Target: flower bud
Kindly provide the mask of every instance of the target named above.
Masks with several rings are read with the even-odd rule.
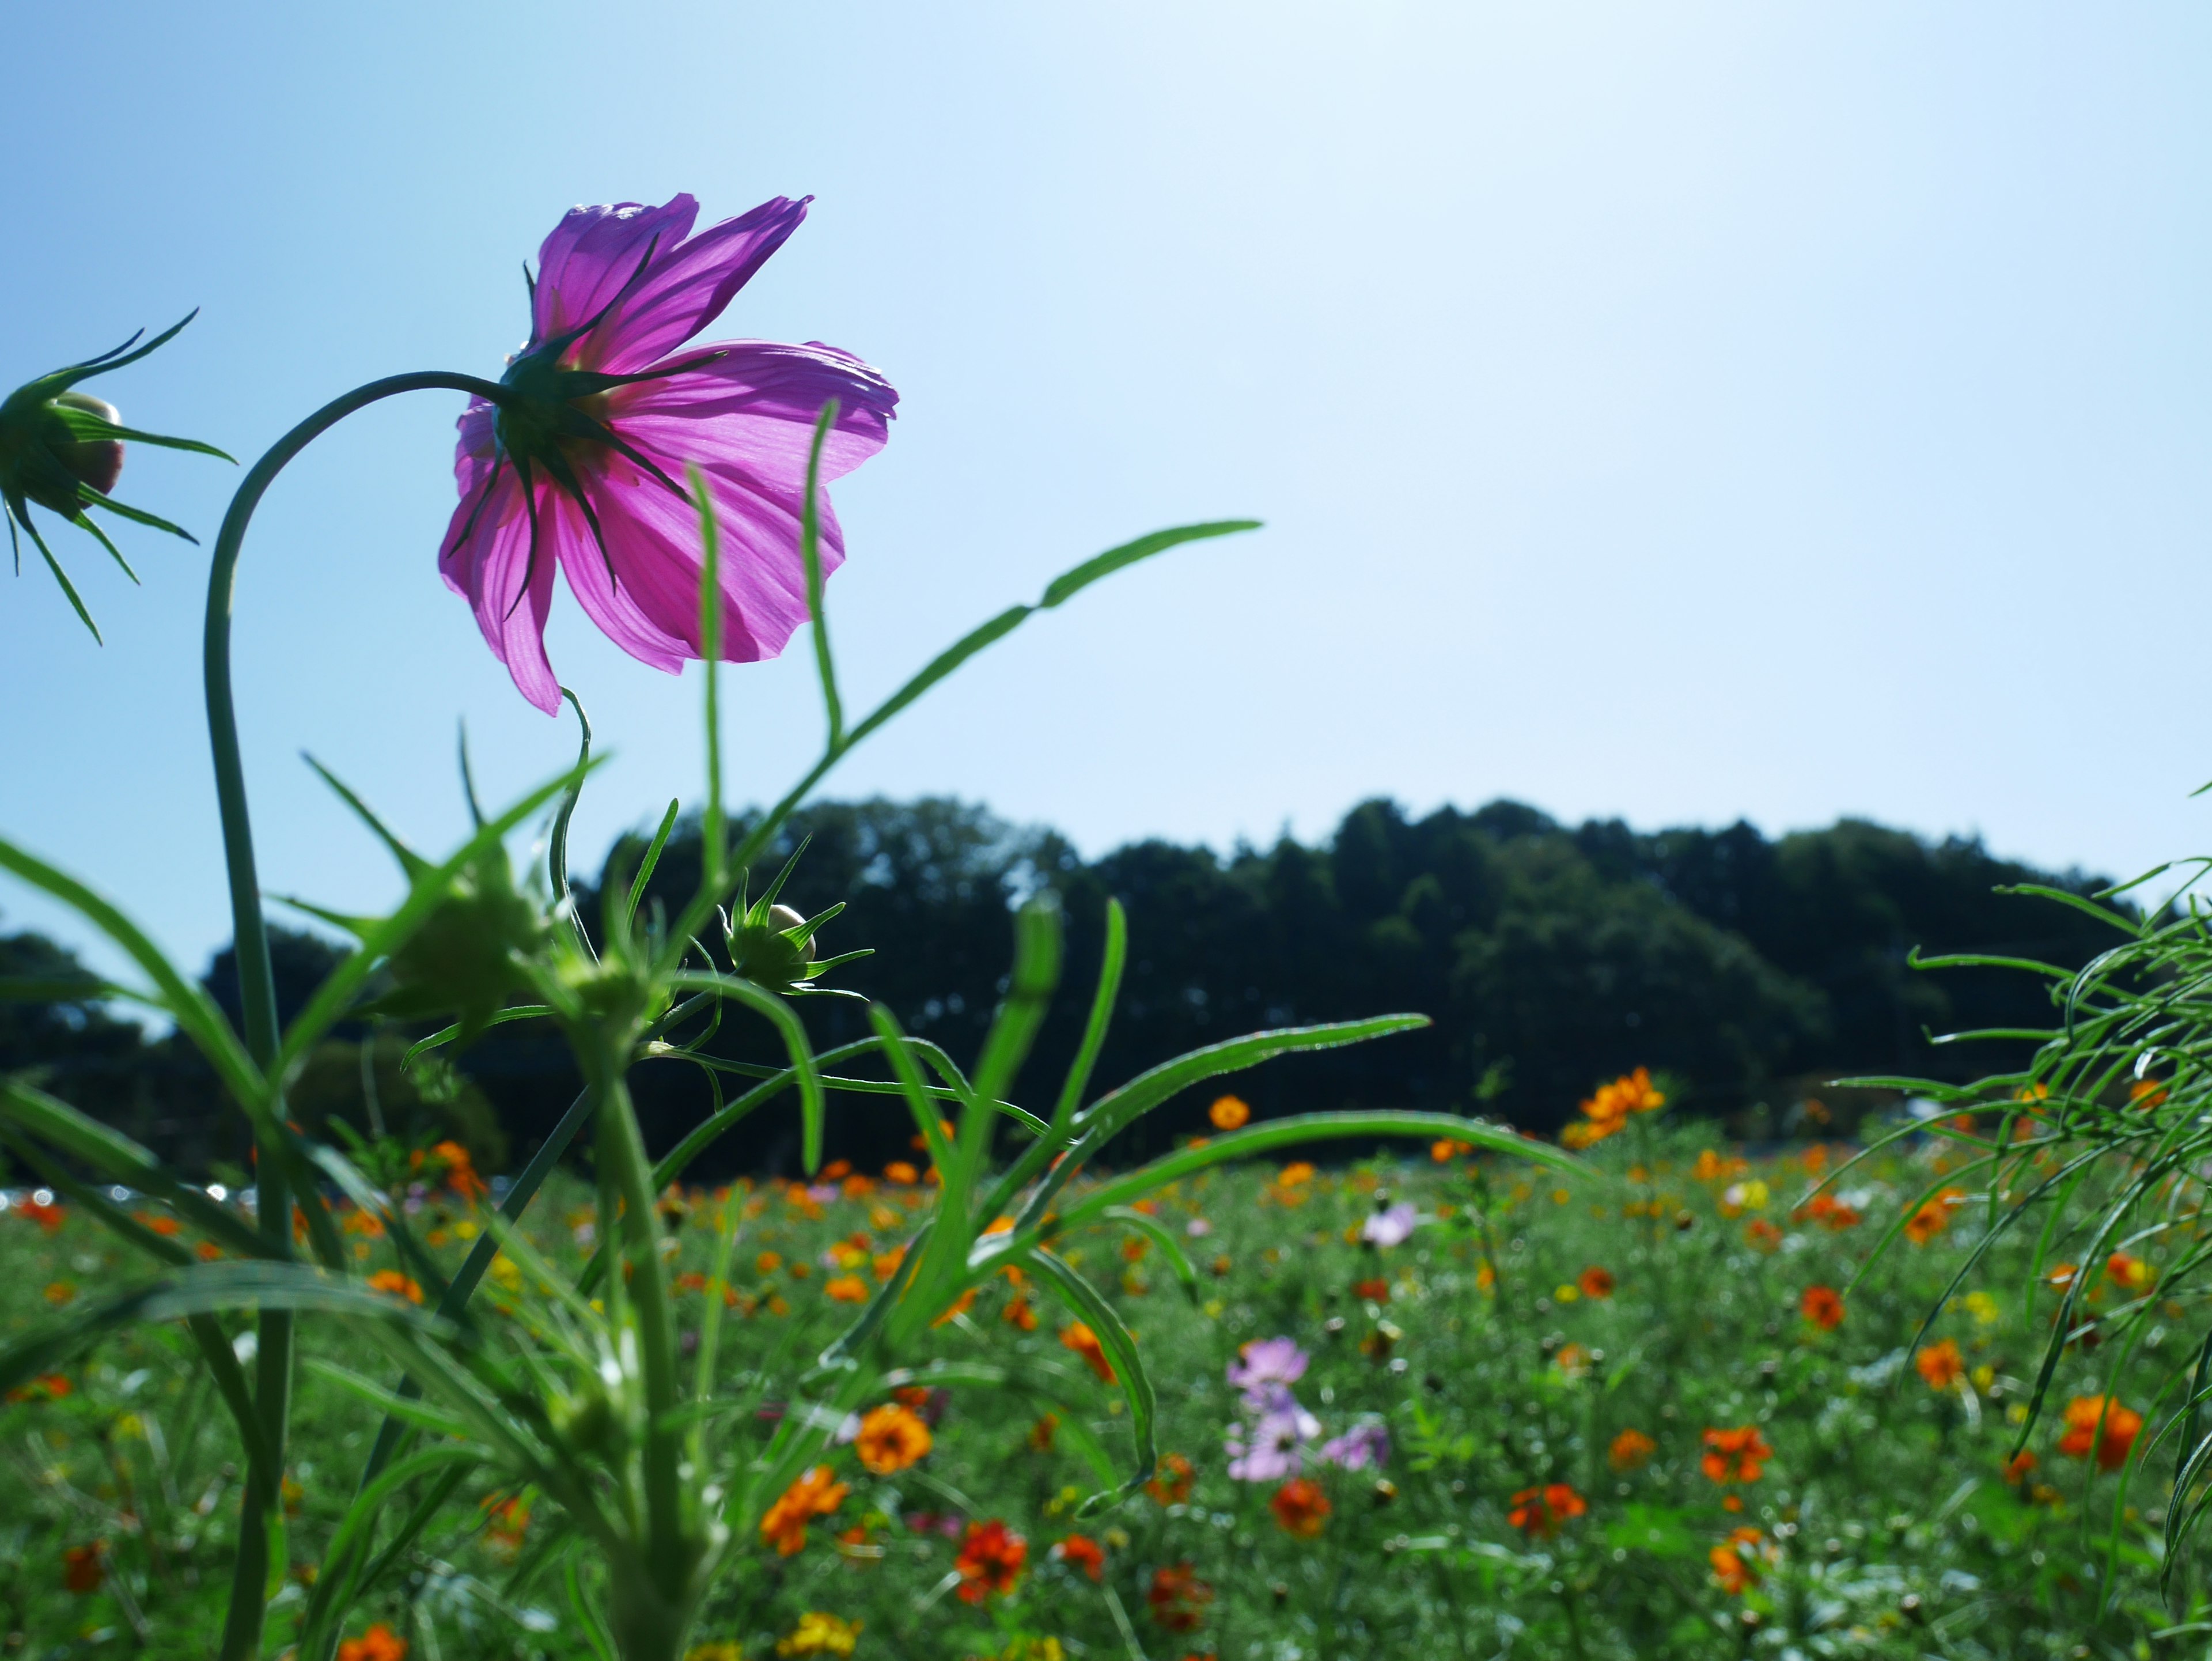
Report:
[[[78,440],[65,435],[52,445],[52,453],[64,469],[81,483],[103,496],[112,493],[124,465],[124,445],[117,439]],[[115,406],[91,394],[73,391],[63,392],[52,400],[52,405],[86,411],[109,426],[120,426],[120,413]],[[55,511],[72,511],[74,502]]]
[[[773,903],[757,919],[750,913],[732,932],[730,952],[736,973],[761,985],[782,989],[811,978],[814,963],[812,934],[805,917],[791,906]]]

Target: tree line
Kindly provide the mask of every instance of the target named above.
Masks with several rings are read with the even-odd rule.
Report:
[[[1361,1105],[1480,1111],[1539,1133],[1556,1132],[1598,1081],[1640,1065],[1672,1075],[1682,1109],[1723,1118],[1738,1135],[1844,1129],[1870,1099],[1826,1087],[1834,1077],[1874,1073],[1968,1079],[2007,1059],[1989,1044],[1935,1046],[1931,1034],[2045,1025],[2051,1013],[2043,982],[2016,970],[1916,969],[1912,953],[1983,952],[2075,966],[2112,942],[2109,931],[2075,908],[2002,891],[2033,883],[2086,895],[2101,880],[1999,860],[1970,838],[1936,842],[1856,819],[1770,840],[1751,825],[1640,832],[1614,819],[1570,826],[1510,800],[1411,817],[1387,800],[1360,804],[1322,841],[1216,850],[1146,839],[1087,861],[1054,831],[1011,825],[976,805],[933,799],[821,803],[801,812],[753,879],[755,891],[804,843],[783,897],[806,915],[847,902],[818,944],[824,953],[873,949],[830,980],[887,1004],[908,1031],[972,1059],[1006,983],[1012,907],[1046,890],[1059,897],[1067,934],[1062,988],[1018,1085],[1023,1099],[1049,1101],[1077,1045],[1096,981],[1109,897],[1127,908],[1130,949],[1122,995],[1095,1079],[1103,1088],[1178,1053],[1255,1029],[1413,1009],[1434,1019],[1424,1032],[1267,1065],[1232,1082],[1259,1116]],[[291,1105],[304,1123],[342,1122],[363,1136],[458,1137],[491,1170],[526,1156],[580,1087],[557,1036],[524,1022],[493,1030],[449,1066],[401,1068],[413,1031],[367,1019],[343,1029],[314,1056]],[[0,1070],[36,1073],[50,1089],[198,1169],[231,1169],[246,1140],[191,1050],[87,1000],[0,1002]],[[833,1098],[830,1153],[871,1168],[908,1153],[912,1124],[895,1099],[849,1094]],[[649,1135],[664,1146],[713,1109],[708,1080],[687,1063],[647,1062],[634,1082]],[[757,1114],[716,1150],[721,1170],[793,1170],[795,1118],[787,1104]],[[289,1019],[343,951],[314,934],[281,930],[275,942],[281,1013]],[[700,870],[698,826],[680,824],[647,885],[647,902],[678,910]],[[0,934],[0,977],[52,980],[77,971],[69,952],[34,934]],[[867,1036],[860,1005],[823,997],[799,1006],[819,1049]],[[629,886],[646,843],[628,836],[577,897],[588,928],[605,885]],[[1151,1152],[1205,1126],[1202,1089],[1139,1128]],[[732,1018],[708,1043],[729,1059],[778,1062],[773,1035]],[[210,964],[206,984],[236,1019],[235,970],[228,949]]]

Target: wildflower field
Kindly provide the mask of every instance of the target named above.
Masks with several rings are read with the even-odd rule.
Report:
[[[1260,1163],[1207,1172],[1067,1240],[1063,1255],[1108,1290],[1158,1383],[1161,1461],[1143,1495],[1079,1516],[1129,1456],[1127,1411],[1098,1339],[1012,1272],[964,1300],[766,1514],[692,1633],[693,1661],[812,1655],[933,1658],[1438,1656],[2149,1656],[2203,1642],[2205,1608],[2185,1566],[2169,1599],[2158,1583],[2168,1451],[2136,1478],[2191,1339],[2158,1281],[2184,1230],[2086,1266],[2053,1261],[2032,1227],[2008,1232],[1943,1300],[1986,1226],[1988,1199],[1946,1184],[1943,1141],[1896,1142],[1806,1197],[1856,1150],[1816,1144],[1744,1158],[1689,1125],[1625,1116],[1601,1093],[1584,1179],[1437,1147],[1333,1168]],[[242,1476],[236,1443],[179,1327],[136,1326],[14,1394],[0,1415],[0,1621],[9,1654],[206,1654],[220,1628]],[[768,1181],[665,1195],[685,1357],[715,1369],[728,1438],[767,1440],[803,1372],[884,1280],[934,1196],[926,1171],[831,1166],[811,1184]],[[533,1494],[467,1479],[421,1530],[381,1542],[398,1569],[347,1623],[344,1661],[594,1655],[599,1568]],[[298,1619],[386,1402],[385,1366],[307,1321],[271,1643]],[[90,1218],[23,1191],[0,1219],[0,1310],[12,1335],[136,1269]],[[558,1319],[530,1251],[574,1274],[601,1242],[592,1191],[572,1179],[550,1186],[484,1294],[526,1322]],[[409,1204],[428,1249],[450,1260],[485,1226],[473,1172],[417,1168]],[[374,1216],[346,1209],[350,1250],[385,1296],[420,1299],[418,1278]],[[2024,1451],[2014,1453],[2060,1293],[2079,1276],[2083,1304]],[[2147,1301],[2155,1318],[2100,1342],[2100,1317]]]

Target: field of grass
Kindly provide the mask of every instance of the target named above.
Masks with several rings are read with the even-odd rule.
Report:
[[[1569,1184],[1506,1163],[1412,1155],[1336,1168],[1249,1166],[1170,1189],[1155,1218],[1188,1252],[1194,1290],[1156,1238],[1119,1226],[1071,1238],[1066,1251],[1117,1294],[1160,1384],[1164,1461],[1147,1494],[1079,1518],[1097,1454],[1129,1459],[1121,1403],[1054,1306],[1004,1281],[934,1333],[934,1360],[1003,1366],[1006,1379],[919,1393],[844,1446],[775,1540],[746,1541],[697,1633],[700,1661],[811,1654],[891,1658],[1292,1658],[2109,1656],[2195,1653],[2212,1631],[2193,1560],[2160,1597],[2159,1540],[2170,1450],[2133,1471],[2167,1414],[2203,1317],[2157,1287],[2160,1256],[2093,1265],[2094,1311],[2148,1295],[2156,1319],[2123,1340],[2070,1348],[2022,1462],[2008,1465],[2057,1301],[2031,1227],[1999,1242],[1913,1350],[1914,1334],[1985,1226],[1981,1197],[1936,1201],[1854,1287],[1878,1238],[1942,1172],[1940,1143],[1881,1154],[1849,1171],[1814,1211],[1792,1208],[1845,1148],[1804,1148],[1746,1160],[1689,1128],[1638,1123],[1589,1156],[1606,1178]],[[180,1331],[143,1328],[112,1339],[0,1408],[0,1641],[9,1657],[210,1654],[220,1624],[242,1458]],[[727,1438],[764,1438],[808,1361],[843,1325],[931,1198],[927,1186],[850,1173],[810,1189],[772,1183],[678,1196],[687,1310],[704,1309],[719,1219],[740,1228],[721,1350]],[[462,1491],[349,1627],[348,1661],[591,1656],[568,1585],[556,1513],[530,1496]],[[271,1618],[275,1654],[376,1427],[374,1407],[307,1370],[290,1466],[289,1586]],[[87,1217],[16,1203],[0,1217],[0,1323],[11,1334],[142,1270]],[[574,1264],[595,1238],[590,1190],[573,1182],[540,1196],[530,1232],[544,1250]],[[465,1202],[426,1194],[417,1221],[455,1255],[477,1228]],[[364,1348],[309,1318],[306,1354],[384,1373]],[[397,1269],[387,1240],[360,1233],[366,1267]]]

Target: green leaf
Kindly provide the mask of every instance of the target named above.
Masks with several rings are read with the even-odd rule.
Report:
[[[1134,1339],[1111,1305],[1091,1283],[1049,1250],[1039,1247],[1024,1255],[1024,1266],[1032,1271],[1095,1333],[1115,1369],[1117,1383],[1129,1405],[1136,1465],[1131,1475],[1117,1488],[1092,1495],[1077,1512],[1084,1516],[1138,1490],[1154,1475],[1159,1458],[1157,1443],[1157,1401],[1153,1384],[1138,1354]]]
[[[1174,1233],[1155,1218],[1133,1208],[1116,1205],[1106,1208],[1100,1214],[1138,1231],[1159,1248],[1188,1299],[1196,1304],[1200,1289],[1196,1274],[1182,1244]]]
[[[1249,519],[1197,524],[1155,532],[1097,556],[1062,575],[1048,586],[1039,603],[1040,609],[1054,608],[1093,583],[1170,548],[1187,543],[1259,529],[1261,522]]]

